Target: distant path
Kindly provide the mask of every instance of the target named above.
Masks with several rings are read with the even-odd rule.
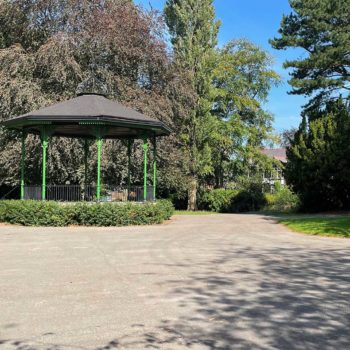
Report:
[[[101,349],[209,349],[213,350],[240,349],[248,350],[255,349],[350,349],[350,240],[307,236],[293,233],[263,216],[255,215],[212,215],[208,216],[175,216],[171,222],[160,226],[117,228],[30,228],[0,226],[0,349],[35,350]]]

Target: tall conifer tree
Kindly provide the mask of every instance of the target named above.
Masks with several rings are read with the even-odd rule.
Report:
[[[183,142],[183,148],[187,161],[187,169],[189,180],[189,191],[188,210],[195,210],[198,185],[201,177],[213,172],[213,167],[211,153],[211,139],[216,127],[216,119],[211,112],[213,103],[212,96],[212,74],[215,61],[215,50],[220,23],[215,20],[215,12],[212,0],[167,0],[165,10],[166,22],[170,31],[176,62],[181,68],[187,71],[197,96],[197,101],[189,118],[183,124],[181,132],[181,138]]]
[[[293,13],[283,17],[279,31],[279,36],[270,41],[273,47],[280,50],[291,48],[298,48],[303,50],[304,54],[293,60],[289,60],[284,63],[285,68],[291,68],[291,78],[289,82],[292,87],[292,94],[303,95],[310,99],[308,103],[304,108],[303,119],[298,130],[292,138],[287,152],[288,158],[286,169],[286,179],[292,187],[301,197],[302,207],[306,210],[320,211],[325,210],[348,209],[350,205],[349,161],[350,157],[349,136],[350,125],[349,121],[350,111],[349,105],[350,93],[350,0],[289,0]]]

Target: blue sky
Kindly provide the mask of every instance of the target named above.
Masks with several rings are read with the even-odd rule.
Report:
[[[277,131],[299,126],[301,106],[305,103],[305,99],[300,96],[288,95],[287,92],[291,89],[287,82],[288,78],[288,72],[283,69],[282,65],[285,60],[299,57],[303,53],[298,50],[279,51],[272,49],[268,42],[269,39],[277,35],[278,28],[283,14],[289,14],[291,11],[288,0],[214,0],[217,17],[222,23],[219,36],[219,45],[222,45],[234,38],[246,38],[268,51],[274,57],[275,61],[274,69],[282,76],[283,81],[282,85],[272,90],[266,107],[275,117],[275,127]],[[149,8],[150,4],[157,9],[162,10],[166,0],[135,0],[135,2]]]

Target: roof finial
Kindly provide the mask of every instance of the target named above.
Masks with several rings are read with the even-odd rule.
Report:
[[[85,79],[77,86],[76,93],[78,96],[91,94],[100,95],[107,97],[108,93],[108,89],[107,86],[103,80],[98,78],[95,74],[96,70],[91,69],[89,74],[87,78]]]

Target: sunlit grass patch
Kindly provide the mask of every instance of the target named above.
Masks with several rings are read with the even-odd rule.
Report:
[[[284,219],[278,221],[285,225],[294,231],[314,235],[328,236],[343,237],[350,237],[350,216],[341,216],[337,217],[325,217],[303,218],[298,218]]]

